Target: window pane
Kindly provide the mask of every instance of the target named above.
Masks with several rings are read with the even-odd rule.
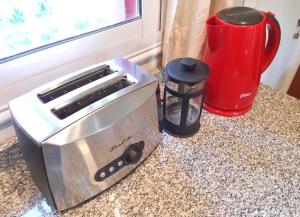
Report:
[[[75,39],[121,23],[130,21],[140,16],[139,9],[139,0],[60,0],[0,0],[0,61],[8,57],[37,48],[46,48],[46,45],[55,45],[56,42],[68,39]]]

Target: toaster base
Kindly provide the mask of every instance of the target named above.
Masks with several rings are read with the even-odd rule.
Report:
[[[95,198],[100,196],[107,191],[108,191],[113,187],[119,184],[123,181],[129,177],[127,176],[133,175],[136,170],[139,167],[136,167],[133,169],[124,176],[117,181],[113,184],[111,185],[107,188],[95,195],[89,198],[81,203],[80,204],[83,204],[88,202],[94,199]],[[142,160],[139,162],[139,166],[143,165],[145,162],[152,154],[157,148],[159,146],[160,142],[154,147],[153,151]],[[78,204],[68,208],[67,209],[59,210],[60,211],[64,211],[64,212],[73,208],[79,205],[79,204]],[[52,203],[51,205],[55,208],[55,207]]]

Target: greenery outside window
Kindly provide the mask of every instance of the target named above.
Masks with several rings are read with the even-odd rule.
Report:
[[[21,0],[0,0],[0,64],[34,52],[58,45],[69,41],[83,37],[138,19],[141,17],[139,0],[80,0],[76,1],[68,0],[31,0],[27,1]]]

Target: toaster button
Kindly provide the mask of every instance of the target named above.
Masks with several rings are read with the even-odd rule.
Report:
[[[120,168],[123,164],[123,161],[121,160],[119,162],[118,160],[118,165]]]
[[[100,178],[104,178],[106,175],[106,173],[105,172],[101,172],[100,174]]]
[[[112,165],[109,169],[110,174],[111,173],[114,172],[115,169]]]

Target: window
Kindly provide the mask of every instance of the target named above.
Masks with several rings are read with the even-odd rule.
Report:
[[[166,1],[160,0],[49,0],[0,0],[1,25],[5,24],[7,29],[0,29],[5,34],[0,33],[0,107],[14,98],[50,81],[77,70],[112,58],[137,55],[160,46],[162,41],[162,32],[160,25],[161,4],[165,5]],[[13,28],[17,31],[23,31],[23,35],[17,33],[11,47],[7,47],[7,42],[3,43],[4,35],[14,32],[8,28]],[[18,28],[10,22],[10,18],[21,23],[17,24]],[[57,28],[57,31],[51,32],[49,27]],[[96,8],[103,8],[98,10],[104,12],[98,15]],[[31,26],[28,22],[28,17],[32,16]],[[28,8],[24,11],[20,12],[19,8]],[[34,11],[29,16],[27,10]],[[26,35],[29,39],[31,43],[27,42]],[[6,39],[11,41],[13,36]],[[87,3],[97,5],[93,7]],[[43,19],[46,25],[41,24]],[[27,7],[21,7],[24,3]]]
[[[44,49],[101,31],[140,18],[140,7],[139,0],[73,0],[31,0],[27,1],[21,0],[0,0],[1,4],[0,13],[0,63],[7,61]]]

